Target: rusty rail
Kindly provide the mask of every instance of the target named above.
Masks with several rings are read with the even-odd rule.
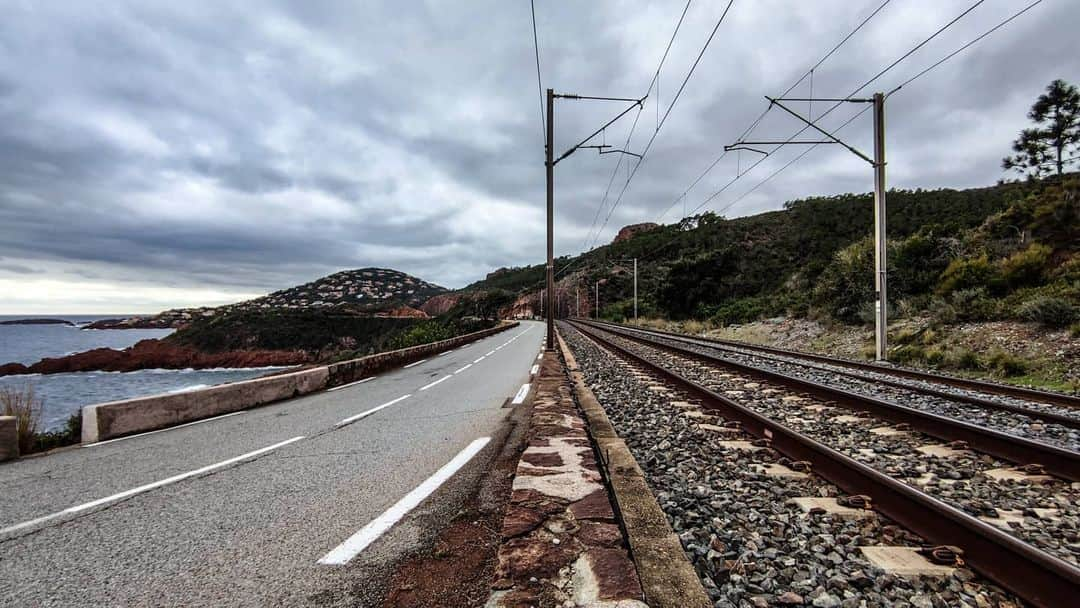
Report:
[[[790,351],[782,355],[762,350],[770,348],[692,336],[659,330],[645,329],[612,323],[594,322],[597,326],[614,328],[649,335],[661,336],[667,339],[746,356],[754,356],[791,365],[800,365],[827,373],[898,388],[909,391],[977,406],[986,409],[1009,412],[1080,430],[1080,418],[1026,407],[1003,403],[976,396],[949,392],[920,385],[910,384],[895,380],[889,380],[849,371],[830,369],[804,362],[772,358],[773,357],[788,357],[792,359],[811,359],[810,355]],[[887,374],[894,370],[878,365],[864,364],[875,369],[874,373]],[[832,365],[845,366],[850,362],[838,358]],[[919,378],[922,382],[934,382],[934,380]],[[824,357],[817,354],[811,357]]]
[[[709,389],[646,359],[597,333],[597,328],[574,322],[574,326],[592,339],[637,365],[641,366],[703,402],[705,407],[719,411],[725,418],[739,422],[742,430],[752,435],[769,440],[772,447],[792,459],[809,461],[815,473],[846,492],[871,496],[874,509],[934,544],[955,545],[964,549],[964,559],[971,567],[1037,607],[1048,608],[1071,605],[1080,594],[1080,568],[1046,553],[915,488],[881,473],[833,449],[753,411]]]

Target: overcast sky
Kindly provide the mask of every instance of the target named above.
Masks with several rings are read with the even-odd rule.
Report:
[[[418,2],[53,2],[0,0],[0,313],[153,312],[167,307],[232,302],[356,266],[396,268],[448,287],[461,287],[498,267],[541,262],[544,251],[544,179],[541,117],[529,6],[525,0]],[[669,109],[668,118],[598,239],[603,244],[623,225],[644,221],[676,222],[757,159],[753,153],[729,154],[680,201],[688,185],[767,107],[763,96],[781,93],[876,8],[882,0],[736,0],[674,108],[671,101],[727,2],[696,0],[690,7],[629,146],[640,153]],[[890,98],[887,109],[890,188],[988,186],[1004,175],[998,166],[1034,98],[1054,77],[1080,82],[1080,54],[1074,49],[1080,6],[1075,0],[1048,0]],[[536,1],[543,84],[561,92],[624,97],[644,96],[685,2]],[[814,95],[843,97],[969,6],[972,1],[894,0],[813,74]],[[702,207],[733,217],[773,209],[802,196],[872,189],[870,166],[841,148],[823,146],[748,194],[744,194],[804,149],[784,148]],[[626,181],[629,156],[615,175],[609,198],[597,213],[619,158],[584,149],[556,166],[557,254],[584,251]],[[1028,4],[1016,0],[989,0],[859,94],[888,90]],[[560,152],[626,106],[620,103],[565,100],[556,105],[556,149]],[[788,138],[799,125],[776,108],[754,130],[755,139]],[[871,152],[870,112],[840,131],[858,148]],[[597,141],[621,147],[637,114],[635,109]],[[862,108],[845,104],[822,121],[834,128]],[[808,78],[791,95],[810,94]]]

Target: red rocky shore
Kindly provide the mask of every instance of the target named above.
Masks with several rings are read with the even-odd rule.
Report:
[[[0,364],[0,376],[37,373],[44,374],[90,371],[112,371],[125,372],[146,369],[179,369],[236,368],[297,365],[312,362],[313,356],[302,351],[252,350],[206,353],[190,347],[171,344],[150,338],[123,350],[101,348],[57,358],[46,358],[28,366],[17,363]]]

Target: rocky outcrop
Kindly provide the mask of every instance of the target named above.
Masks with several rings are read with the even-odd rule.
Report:
[[[0,321],[0,325],[59,325],[74,326],[74,323],[63,319],[47,318],[28,318],[26,319],[20,319]]]
[[[426,312],[407,306],[401,306],[390,310],[385,313],[376,314],[377,317],[404,318],[418,318],[425,319],[430,317]]]
[[[248,350],[208,353],[189,347],[152,339],[141,341],[129,348],[122,350],[100,348],[58,358],[46,358],[28,366],[17,363],[0,364],[0,376],[35,373],[48,374],[90,371],[113,371],[124,372],[145,369],[203,369],[224,367],[233,368],[297,365],[312,362],[312,356],[302,351]]]
[[[462,297],[460,294],[448,293],[450,294],[441,294],[430,298],[420,306],[420,310],[431,316],[438,316],[444,314],[458,304]]]
[[[634,224],[623,227],[614,238],[613,243],[616,243],[628,240],[641,233],[653,230],[659,227],[658,224],[651,222],[646,222],[644,223]]]

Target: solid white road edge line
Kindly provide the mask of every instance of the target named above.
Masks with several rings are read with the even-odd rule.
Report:
[[[522,404],[528,394],[531,387],[531,383],[524,383],[521,387],[515,396],[512,402],[515,405]]]
[[[99,446],[115,442],[144,436],[163,432],[212,421],[245,413],[245,411],[239,411],[178,425],[162,429],[117,438],[89,444],[84,444],[80,447],[86,448]]]
[[[403,368],[410,368],[425,362],[428,359],[422,359],[420,360],[403,366]]]
[[[392,527],[466,464],[489,443],[491,437],[483,437],[472,442],[449,462],[386,511],[318,560],[319,565],[342,565],[347,563]]]
[[[366,417],[410,397],[412,394],[407,394],[393,400],[361,413],[344,419],[335,424],[336,428],[346,425]]]
[[[368,382],[376,378],[373,376],[356,381],[327,389],[327,392],[331,392],[339,390],[356,385]]]
[[[457,374],[458,374],[463,372],[472,367],[473,363],[470,363],[452,373]]]
[[[1,529],[0,534],[11,532],[69,514],[75,514],[101,505],[120,500],[212,471],[258,456],[303,439],[305,436],[299,436],[213,464],[115,494],[65,509],[59,512]]]
[[[448,379],[452,378],[452,375],[447,375],[422,387],[418,390],[423,391],[433,387]]]

